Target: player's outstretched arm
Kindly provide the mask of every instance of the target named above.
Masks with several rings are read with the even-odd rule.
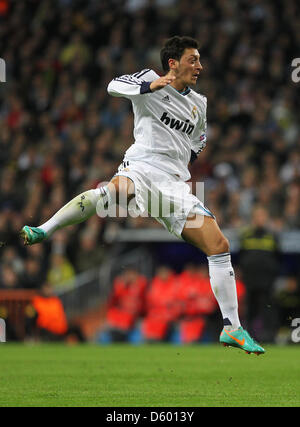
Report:
[[[174,81],[175,77],[169,74],[162,77],[157,78],[158,76],[153,70],[147,69],[140,72],[129,75],[123,75],[112,80],[109,84],[107,89],[109,94],[113,96],[120,97],[125,97],[131,99],[135,98],[138,96],[154,92],[163,88]]]

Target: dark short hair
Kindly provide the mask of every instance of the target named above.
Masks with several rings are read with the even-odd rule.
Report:
[[[198,42],[194,39],[187,36],[179,37],[181,36],[174,36],[166,41],[164,46],[161,50],[160,55],[162,67],[165,72],[169,71],[169,62],[168,64],[169,59],[173,59],[180,60],[186,48],[192,48],[199,49]]]

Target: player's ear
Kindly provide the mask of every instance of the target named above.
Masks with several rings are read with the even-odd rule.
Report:
[[[169,66],[169,70],[175,70],[173,69],[177,68],[178,61],[175,59],[170,58],[168,61]]]

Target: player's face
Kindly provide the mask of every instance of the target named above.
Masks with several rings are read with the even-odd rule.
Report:
[[[182,56],[179,61],[174,61],[172,69],[176,77],[177,83],[181,82],[183,87],[191,85],[195,85],[199,76],[201,71],[203,68],[200,62],[200,55],[197,49],[191,48],[186,48]]]

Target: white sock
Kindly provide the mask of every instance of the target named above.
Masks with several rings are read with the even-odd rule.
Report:
[[[71,225],[78,224],[88,219],[96,213],[97,204],[101,199],[105,205],[108,201],[108,189],[105,187],[89,190],[80,194],[73,199],[64,206],[52,217],[46,222],[38,227],[46,232],[49,237],[57,230],[65,227]]]
[[[219,305],[223,317],[224,327],[227,329],[236,329],[240,327],[240,324],[238,312],[238,304],[234,272],[232,266],[230,253],[224,253],[207,257],[208,261],[211,287]]]

